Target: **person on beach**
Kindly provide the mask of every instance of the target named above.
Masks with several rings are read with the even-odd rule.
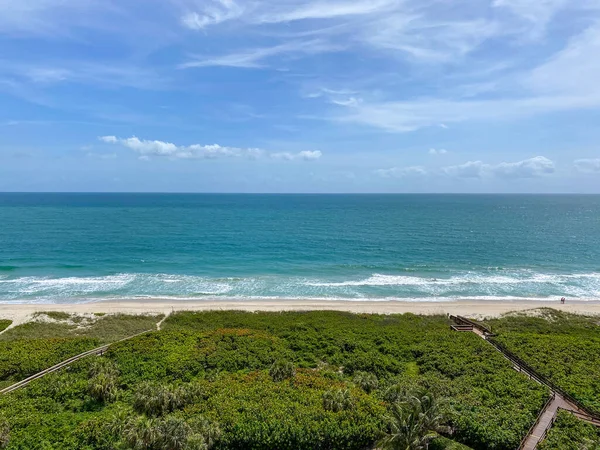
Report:
[[[562,297],[560,301],[561,301],[561,304],[565,304],[565,299],[566,301],[565,297]]]

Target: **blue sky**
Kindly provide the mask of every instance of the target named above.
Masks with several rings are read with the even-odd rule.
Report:
[[[600,0],[338,0],[334,1],[262,0],[0,0],[0,191],[309,192],[600,192]]]

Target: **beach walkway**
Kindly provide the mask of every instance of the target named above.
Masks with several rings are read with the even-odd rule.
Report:
[[[547,387],[551,391],[552,395],[538,416],[536,421],[520,444],[519,450],[535,450],[538,444],[543,440],[550,429],[560,409],[567,411],[584,421],[600,427],[600,418],[588,412],[571,397],[560,389],[499,343],[491,339],[495,335],[489,330],[480,324],[461,316],[449,316],[456,323],[450,327],[455,331],[472,332],[491,344],[513,365],[514,369],[527,375],[531,379]]]
[[[51,373],[61,369],[77,361],[92,355],[101,355],[107,351],[111,344],[125,341],[134,338],[152,331],[153,330],[146,330],[146,331],[133,335],[117,341],[79,354],[69,358],[53,366],[35,374],[25,379],[11,385],[1,390],[0,391],[0,395],[4,395],[26,386],[33,381],[43,377]]]

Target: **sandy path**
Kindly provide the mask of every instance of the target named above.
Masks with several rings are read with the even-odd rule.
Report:
[[[309,310],[334,310],[364,313],[404,313],[409,312],[417,314],[455,314],[473,317],[484,317],[497,316],[506,312],[544,307],[548,307],[576,313],[596,314],[600,315],[600,302],[570,301],[563,306],[557,301],[552,302],[538,301],[473,301],[435,302],[369,301],[328,301],[306,300],[284,300],[236,301],[232,300],[178,301],[152,300],[124,300],[74,304],[0,304],[0,318],[11,319],[17,324],[25,321],[34,313],[40,311],[62,311],[72,313],[122,313],[131,314],[162,313],[166,314],[181,310],[237,310],[260,311]]]

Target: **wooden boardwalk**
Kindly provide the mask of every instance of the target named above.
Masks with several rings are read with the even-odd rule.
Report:
[[[552,393],[552,396],[540,413],[536,421],[520,444],[519,450],[532,450],[536,449],[538,444],[543,440],[551,427],[557,415],[559,408],[571,413],[580,419],[599,427],[600,427],[600,418],[591,414],[575,403],[576,401],[556,387],[521,360],[497,343],[489,339],[494,335],[484,327],[470,320],[460,316],[450,316],[457,323],[451,327],[456,331],[469,331],[474,333],[494,346],[513,366],[516,370],[525,374],[535,381],[549,388]]]
[[[0,391],[0,395],[7,394],[23,387],[35,380],[43,377],[51,373],[61,369],[79,360],[92,355],[101,355],[106,352],[111,344],[107,344],[82,353],[69,358],[51,367],[46,369],[1,390]],[[147,333],[153,330],[148,330],[122,339],[113,343],[122,342]]]
[[[524,450],[534,450],[537,446],[545,437],[552,425],[557,414],[559,407],[568,411],[570,404],[559,395],[554,395],[545,406],[538,417],[536,422],[522,442],[519,449]]]

